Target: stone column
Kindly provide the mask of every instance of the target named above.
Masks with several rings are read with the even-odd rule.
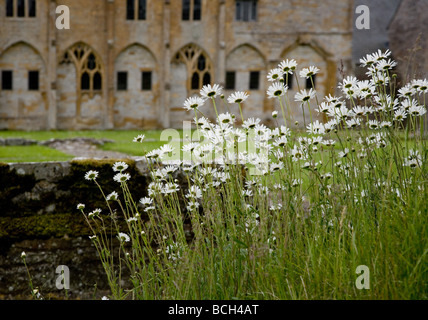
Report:
[[[225,0],[219,0],[219,4],[218,35],[218,52],[216,66],[216,80],[221,86],[225,87],[225,67],[226,61],[225,50],[226,46],[225,39],[226,19],[226,15]]]
[[[108,0],[106,6],[106,35],[107,59],[105,68],[106,90],[105,89],[106,95],[105,102],[106,100],[105,110],[104,127],[107,129],[112,129],[114,126],[114,94],[115,86],[114,82],[115,76],[115,72],[114,68],[115,62],[115,52],[114,48],[115,28],[115,7],[114,0]]]
[[[162,50],[162,62],[159,69],[162,76],[160,78],[160,106],[158,116],[159,118],[158,123],[165,128],[169,128],[170,124],[170,90],[171,86],[170,71],[171,56],[170,49],[170,30],[171,26],[170,21],[171,15],[170,4],[170,0],[165,0],[163,8],[163,42],[161,50]]]
[[[56,10],[57,4],[55,0],[51,0],[48,6],[47,18],[48,24],[47,23],[48,41],[48,57],[46,65],[46,72],[47,78],[46,80],[48,112],[47,121],[47,130],[57,129],[57,87],[56,83],[57,67],[57,43],[56,39],[57,35],[57,32],[55,24],[56,18]]]

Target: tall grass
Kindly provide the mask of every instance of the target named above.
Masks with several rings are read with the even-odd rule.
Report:
[[[324,106],[305,91],[295,99],[311,118],[316,116],[315,110],[326,113],[327,123],[311,122],[306,133],[291,132],[285,124],[295,122],[286,116],[292,102],[282,81],[267,93],[277,100],[285,116],[277,122],[277,128],[267,128],[254,119],[244,120],[241,110],[242,127],[236,126],[236,118],[228,113],[218,114],[216,105],[217,95],[226,103],[219,87],[206,86],[200,91],[203,99],[185,107],[195,110],[195,122],[198,129],[193,136],[205,138],[205,143],[193,142],[184,146],[182,151],[190,155],[192,162],[167,167],[161,162],[172,157],[173,147],[164,146],[145,155],[153,178],[146,194],[142,194],[142,199],[133,199],[127,185],[126,164],[116,162],[114,180],[120,192],[106,195],[106,215],[79,207],[93,231],[92,239],[102,261],[111,287],[111,298],[120,299],[427,299],[428,272],[428,238],[426,144],[422,134],[421,119],[425,112],[426,80],[416,80],[396,95],[395,78],[389,75],[394,63],[387,59],[389,53],[379,52],[362,59],[372,77],[372,83],[361,82],[351,77],[345,78],[340,86],[344,97],[326,97]],[[211,122],[197,109],[203,103],[212,103],[217,115],[216,123]],[[363,290],[358,285],[358,266],[368,267]],[[86,177],[103,189],[97,182],[97,172],[88,172]],[[121,247],[119,255],[112,254],[116,243]],[[297,77],[295,69],[282,70],[288,74]],[[280,66],[294,66],[290,61],[284,61]]]

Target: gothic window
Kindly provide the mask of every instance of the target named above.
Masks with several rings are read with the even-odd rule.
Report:
[[[145,20],[146,18],[146,0],[127,0],[127,6],[126,19],[129,20]]]
[[[127,82],[128,74],[125,70],[125,72],[117,72],[117,90],[120,91],[126,91],[127,89]]]
[[[187,21],[192,20],[196,21],[197,20],[201,20],[202,5],[201,2],[203,0],[183,0],[182,3],[182,20]]]
[[[28,74],[28,90],[39,90],[39,71],[29,71]]]
[[[236,72],[234,71],[227,71],[226,74],[226,78],[225,89],[228,90],[235,90]]]
[[[259,88],[260,72],[258,71],[252,71],[250,72],[249,85],[249,89],[252,90],[258,90]]]
[[[284,82],[284,86],[285,85],[291,90],[293,87],[293,80],[294,74],[286,74],[288,73],[284,74],[283,78]]]
[[[9,70],[3,70],[2,73],[1,82],[1,86],[2,90],[13,90],[13,84],[12,86],[13,80],[13,72]]]
[[[142,82],[141,80],[142,86],[142,90],[145,91],[150,91],[152,88],[152,72],[150,71],[142,71]]]
[[[257,0],[236,0],[236,7],[235,5],[236,10],[235,19],[238,21],[256,21],[257,19]]]
[[[28,3],[28,13],[29,17],[35,17],[36,15],[36,0],[29,0]]]
[[[315,89],[316,79],[316,75],[312,75],[312,81],[311,78],[307,79],[306,80],[306,89]]]
[[[6,0],[6,17],[35,17],[36,15],[36,0]]]
[[[69,63],[74,62],[76,67],[76,71],[78,82],[78,87],[81,93],[88,93],[92,99],[93,94],[98,92],[102,90],[102,81],[103,71],[101,66],[99,57],[94,53],[90,47],[80,42],[68,50],[64,55],[63,59],[60,63]]]
[[[187,89],[190,94],[199,92],[202,87],[207,84],[212,84],[212,78],[213,68],[209,59],[203,50],[194,44],[190,44],[182,49],[177,53],[173,62],[178,63],[184,63],[186,66],[188,78],[187,81]]]

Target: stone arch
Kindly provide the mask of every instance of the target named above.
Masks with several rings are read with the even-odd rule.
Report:
[[[0,70],[12,71],[12,90],[4,90],[0,91],[0,118],[3,119],[1,129],[43,129],[47,127],[47,89],[45,80],[46,78],[46,68],[45,63],[40,53],[35,47],[28,43],[23,41],[19,41],[11,44],[0,54]],[[30,90],[29,85],[29,71],[38,71],[38,82],[39,86],[37,90]]]
[[[82,42],[78,42],[66,49],[60,58],[57,70],[57,76],[58,82],[57,86],[59,95],[58,108],[58,124],[59,128],[67,128],[77,126],[81,128],[97,126],[102,127],[103,94],[106,83],[104,68],[100,55],[90,46]]]
[[[132,43],[120,51],[116,57],[114,68],[115,72],[114,77],[114,105],[113,112],[114,126],[120,128],[152,128],[157,127],[158,122],[159,88],[159,82],[157,62],[156,58],[149,48],[139,43]],[[127,90],[118,90],[117,85],[118,72],[126,72],[127,78]],[[143,90],[142,86],[143,76],[144,72],[146,77],[149,74],[151,88]]]
[[[212,79],[214,79],[214,69],[211,60],[206,52],[200,47],[194,43],[190,43],[179,50],[174,56],[171,63],[176,64],[182,63],[186,66],[187,74],[187,78],[186,87],[190,95],[195,92],[199,92],[203,85],[208,84],[212,84]]]
[[[226,57],[226,72],[234,72],[235,76],[235,88],[230,91],[226,91],[226,95],[234,91],[245,91],[249,92],[250,96],[247,101],[243,104],[244,118],[253,117],[263,117],[263,114],[266,108],[265,93],[266,65],[266,59],[260,50],[251,44],[245,43],[239,45],[231,50]],[[250,88],[250,77],[253,72],[258,73],[258,89],[254,89]]]
[[[185,120],[190,121],[195,115],[183,109],[183,103],[187,97],[199,94],[200,90],[204,84],[212,84],[215,78],[213,62],[205,50],[195,43],[189,43],[181,48],[173,55],[171,60],[170,77],[172,80],[170,87],[170,95],[171,107],[170,112],[171,126],[180,128]]]
[[[288,59],[295,59],[298,64],[293,80],[292,86],[289,90],[289,96],[293,107],[291,108],[296,120],[303,124],[303,113],[300,107],[294,101],[294,95],[300,90],[307,89],[305,78],[300,78],[299,73],[302,69],[310,66],[314,66],[320,69],[319,73],[315,76],[315,89],[317,92],[317,96],[318,102],[321,102],[326,95],[334,93],[336,74],[336,65],[331,59],[332,55],[313,41],[305,41],[298,39],[296,42],[284,49],[280,57],[281,61]],[[305,117],[307,124],[309,119],[307,111]],[[316,102],[314,101],[311,107],[316,108]],[[317,114],[316,112],[312,112],[312,115]],[[322,117],[318,120],[323,120]]]

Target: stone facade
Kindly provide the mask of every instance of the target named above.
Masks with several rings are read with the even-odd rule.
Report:
[[[338,70],[343,64],[347,73],[351,71],[352,52],[353,0],[266,0],[250,1],[256,3],[256,21],[240,21],[235,10],[246,1],[226,0],[201,0],[200,20],[195,10],[199,1],[190,0],[190,20],[182,19],[183,0],[145,0],[145,19],[138,19],[138,0],[135,5],[134,20],[128,17],[130,11],[125,0],[36,0],[36,17],[29,17],[29,7],[25,9],[24,17],[17,16],[17,0],[0,0],[0,71],[13,71],[12,90],[0,87],[0,129],[116,129],[182,127],[182,120],[189,120],[194,116],[181,108],[185,99],[198,91],[204,83],[217,83],[225,87],[227,70],[235,73],[235,89],[225,91],[226,96],[236,90],[249,91],[250,97],[243,106],[245,117],[259,117],[266,119],[276,106],[265,95],[268,86],[266,76],[270,69],[286,58],[295,58],[302,68],[314,64],[322,69],[315,84],[320,97],[334,92],[340,75]],[[70,8],[70,29],[57,30],[55,8],[64,4]],[[39,71],[39,85],[37,90],[28,90],[29,71]],[[250,73],[259,77],[256,88],[249,90]],[[7,16],[7,1],[15,5],[13,16]],[[214,116],[209,105],[202,110],[210,116]],[[298,88],[296,84],[290,94],[291,99]],[[296,107],[296,118],[302,112]]]

